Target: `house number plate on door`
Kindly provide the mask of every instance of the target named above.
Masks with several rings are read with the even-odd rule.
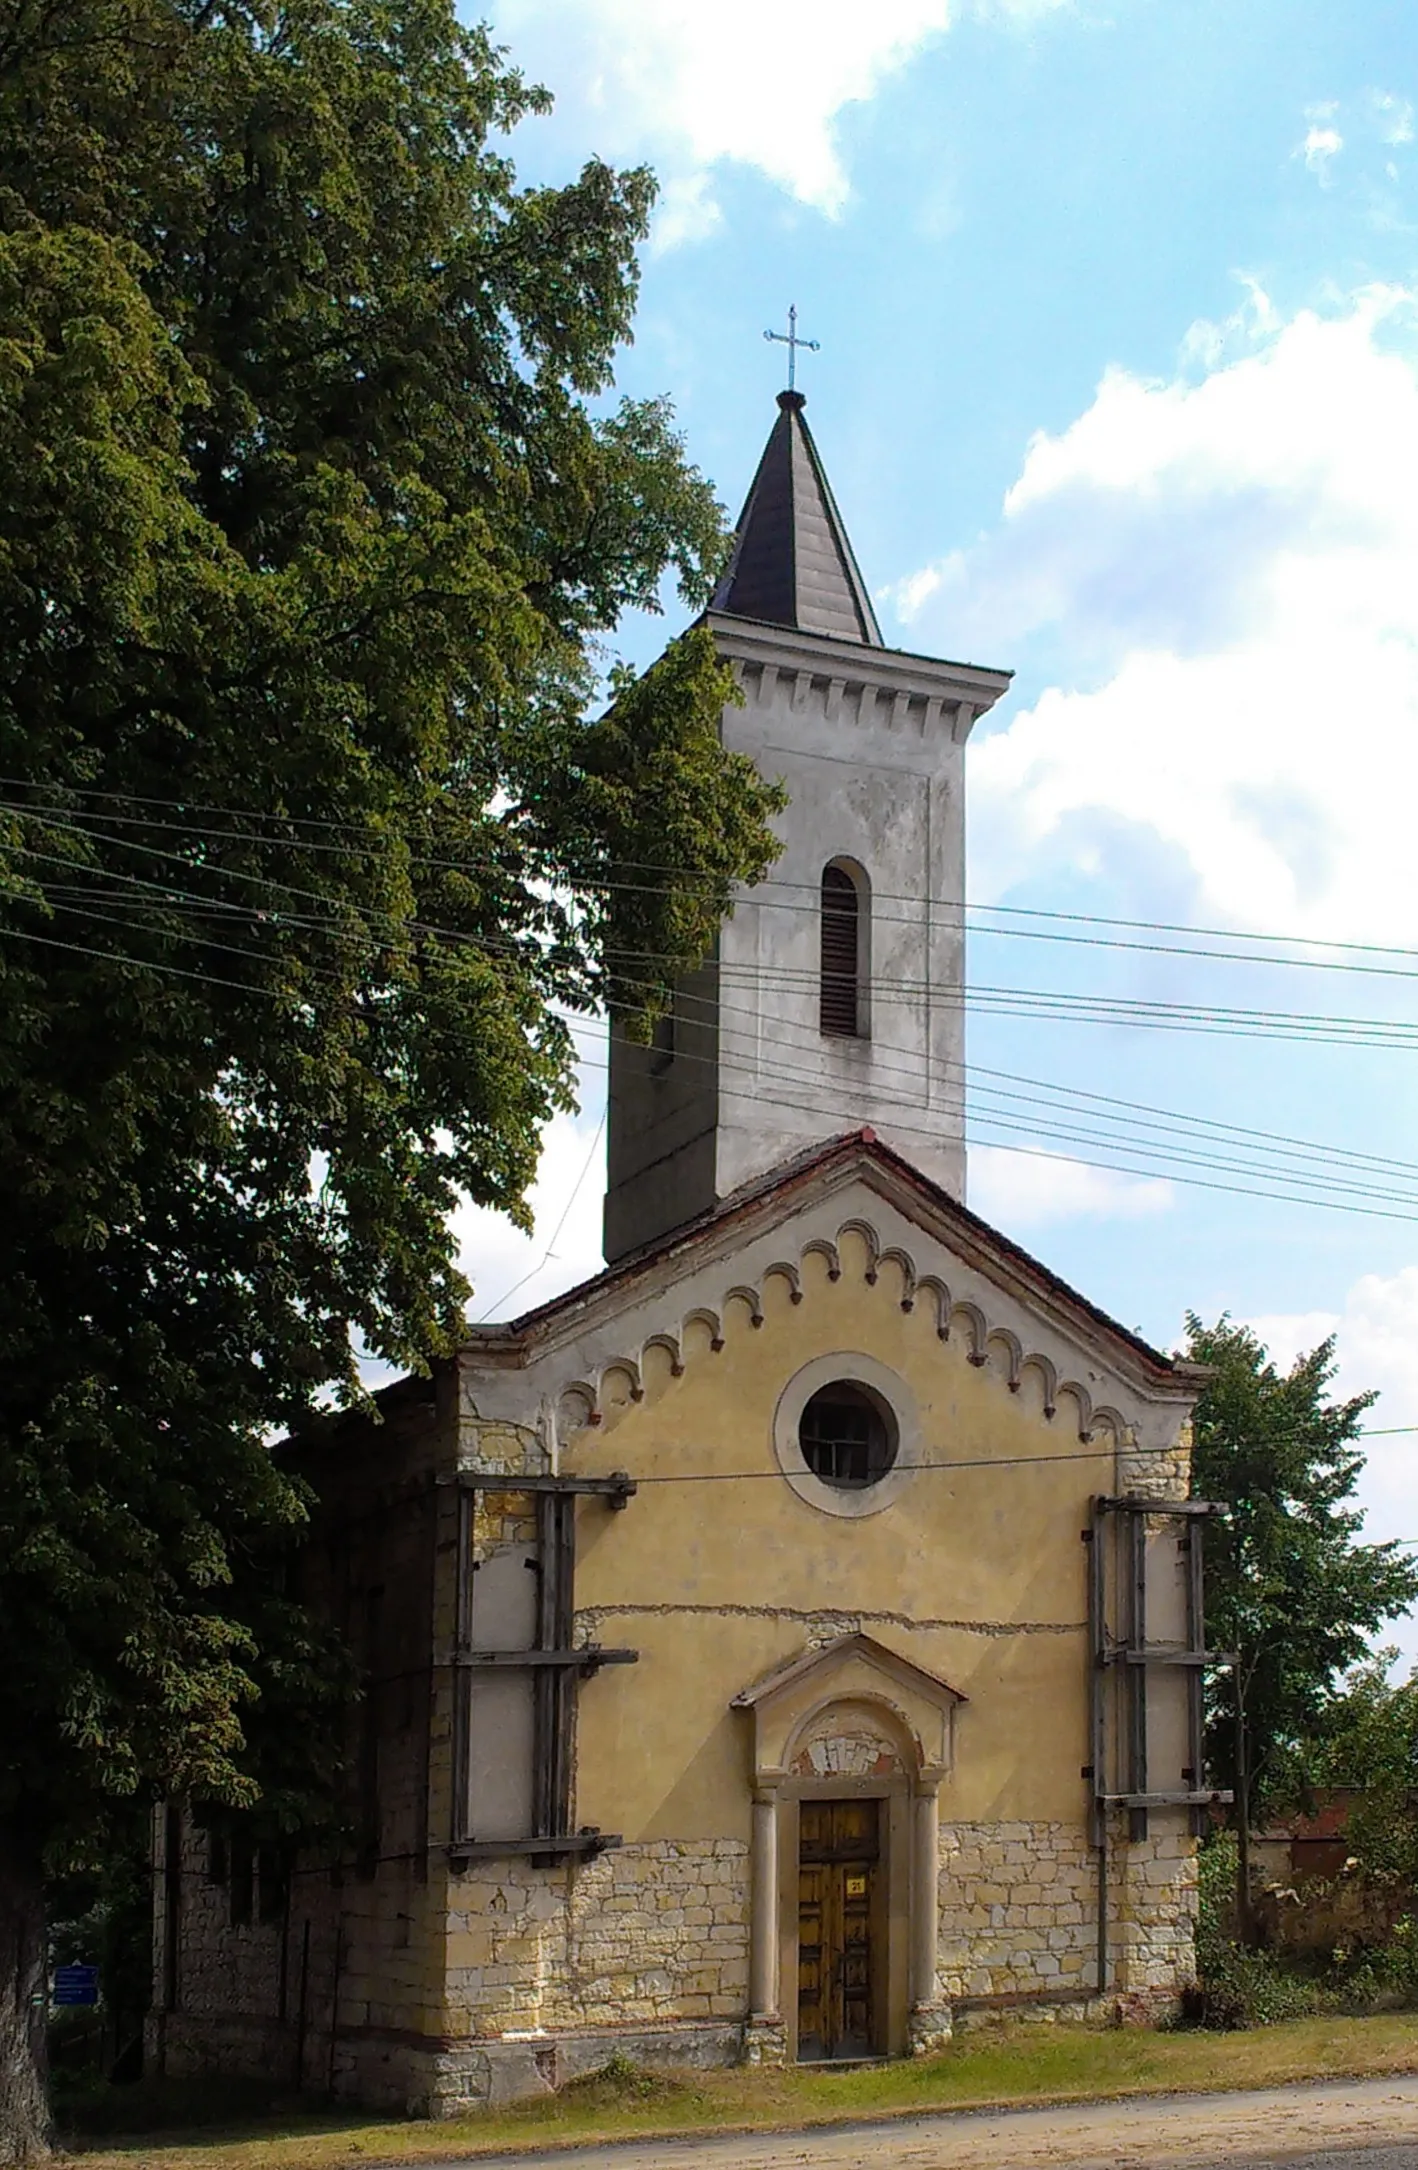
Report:
[[[850,1898],[858,1898],[866,1896],[867,1880],[865,1876],[859,1875],[848,1875],[845,1880],[845,1895]]]

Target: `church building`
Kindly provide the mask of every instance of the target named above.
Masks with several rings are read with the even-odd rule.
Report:
[[[723,737],[789,788],[769,880],[744,894],[648,1048],[612,1038],[604,1273],[520,1318],[469,1330],[458,1356],[379,1395],[382,1422],[347,1415],[297,1446],[319,1502],[306,1559],[308,1597],[344,1627],[368,1682],[357,1720],[358,1844],[338,1867],[251,1856],[171,1807],[157,1823],[154,2056],[172,2072],[222,2067],[434,2116],[552,2088],[618,2053],[670,2066],[926,2055],[982,2014],[1151,2019],[1169,2012],[1192,1974],[1196,1834],[1204,1812],[1202,1534],[1208,1509],[1189,1497],[1189,1417],[1201,1375],[1115,1322],[964,1204],[964,747],[1009,675],[886,647],[803,411],[785,392],[706,622],[743,695],[723,712]]]

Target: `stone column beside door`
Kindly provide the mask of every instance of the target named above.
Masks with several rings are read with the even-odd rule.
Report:
[[[911,1878],[910,2010],[908,2040],[911,2056],[929,2055],[952,2039],[952,2017],[949,2005],[941,2001],[938,1976],[939,1878],[939,1778],[918,1784],[912,1803],[913,1831]]]
[[[786,2035],[780,2007],[778,1795],[773,1789],[755,1791],[752,1812],[750,1987],[749,2012],[744,2032],[743,2061],[752,2064],[782,2065],[786,2058]]]

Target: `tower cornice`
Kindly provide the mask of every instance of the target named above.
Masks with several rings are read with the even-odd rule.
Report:
[[[1011,672],[863,644],[709,610],[703,620],[713,634],[719,655],[734,666],[741,681],[771,672],[779,684],[793,683],[792,706],[807,707],[814,686],[829,716],[844,701],[852,703],[865,687],[916,710],[928,734],[933,724],[943,724],[958,743],[963,741],[976,719],[995,705],[1011,684]]]

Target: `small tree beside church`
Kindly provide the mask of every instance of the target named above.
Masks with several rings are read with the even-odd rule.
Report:
[[[1235,1671],[1217,1676],[1209,1714],[1206,1752],[1213,1781],[1237,1791],[1235,1818],[1243,1839],[1259,1815],[1291,1804],[1305,1779],[1296,1762],[1300,1744],[1323,1734],[1341,1679],[1369,1655],[1374,1634],[1418,1599],[1418,1562],[1395,1543],[1361,1543],[1363,1514],[1354,1497],[1365,1459],[1358,1437],[1374,1392],[1332,1402],[1327,1393],[1336,1369],[1332,1336],[1281,1373],[1252,1330],[1225,1317],[1209,1327],[1190,1315],[1185,1354],[1214,1371],[1195,1409],[1193,1481],[1197,1495],[1224,1503],[1229,1512],[1207,1535],[1208,1641],[1236,1654]]]
[[[602,404],[631,318],[653,181],[593,162],[565,188],[520,188],[500,142],[545,100],[444,0],[80,0],[60,9],[0,1],[0,977],[0,1349],[0,2160],[43,2150],[44,1865],[101,1845],[107,1802],[165,1794],[248,1807],[294,1829],[338,1761],[338,1661],[281,1590],[280,1562],[306,1511],[266,1444],[328,1395],[355,1393],[351,1342],[413,1367],[450,1345],[465,1312],[449,1217],[464,1195],[522,1222],[544,1120],[573,1099],[571,1013],[624,1005],[624,951],[639,983],[691,967],[713,937],[734,881],[763,874],[776,792],[718,739],[727,675],[692,634],[601,723],[585,721],[619,613],[654,606],[665,575],[702,603],[724,550],[722,513],[657,402]]]

